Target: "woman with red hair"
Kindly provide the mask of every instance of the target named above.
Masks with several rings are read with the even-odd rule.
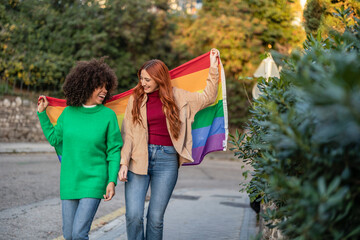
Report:
[[[166,65],[160,60],[151,60],[145,63],[138,71],[139,82],[130,97],[123,121],[122,132],[124,143],[121,153],[121,167],[118,175],[120,180],[125,182],[126,217],[127,235],[129,240],[147,239],[149,240],[162,239],[163,231],[163,220],[164,214],[177,180],[179,166],[186,162],[193,162],[192,155],[192,145],[191,124],[194,120],[195,114],[200,110],[212,104],[216,100],[219,79],[218,66],[219,51],[213,48],[210,53],[210,68],[206,87],[202,93],[192,92],[172,87],[169,71]],[[143,220],[145,199],[149,184],[151,188],[151,194],[147,216],[146,234],[144,234]]]

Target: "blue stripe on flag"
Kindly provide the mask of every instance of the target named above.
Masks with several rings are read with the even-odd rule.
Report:
[[[218,117],[214,119],[212,125],[205,127],[192,130],[193,141],[193,145],[192,148],[200,147],[205,145],[207,140],[209,136],[216,134],[225,133],[224,124],[224,117]]]

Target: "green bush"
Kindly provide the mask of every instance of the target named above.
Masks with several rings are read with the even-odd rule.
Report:
[[[84,1],[72,0],[60,1],[46,0],[42,1],[34,0],[21,1],[17,0],[0,0],[0,81],[6,82],[13,86],[25,85],[40,90],[59,90],[67,74],[77,61],[108,56],[107,63],[114,69],[119,80],[119,91],[127,90],[135,86],[137,82],[136,70],[148,59],[158,58],[167,63],[170,69],[181,64],[171,45],[171,35],[174,31],[167,8],[167,4],[160,4],[164,1],[122,0],[99,1],[95,0]],[[106,7],[102,6],[102,2],[106,2]]]
[[[310,36],[304,44],[304,52],[295,52],[286,60],[286,64],[281,73],[280,79],[275,78],[268,82],[262,80],[260,86],[263,95],[255,102],[251,111],[253,115],[247,128],[247,133],[232,136],[235,154],[253,166],[252,179],[245,187],[251,199],[275,203],[278,208],[263,213],[263,217],[267,222],[269,227],[278,227],[288,239],[360,239],[360,75],[360,20],[354,17],[355,25],[347,25],[344,33],[330,32],[329,37],[323,40],[319,33],[316,39]],[[338,10],[337,15],[344,20],[350,15],[350,10]]]

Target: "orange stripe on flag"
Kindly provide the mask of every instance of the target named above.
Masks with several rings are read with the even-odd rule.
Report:
[[[46,112],[50,120],[50,121],[54,126],[56,123],[58,118],[61,114],[65,107],[49,106],[51,105],[49,105],[46,110]]]
[[[195,91],[203,90],[206,86],[206,80],[208,76],[209,70],[208,68],[203,70],[193,73],[180,77],[176,78],[172,80],[172,85],[179,88],[192,92],[197,92]]]

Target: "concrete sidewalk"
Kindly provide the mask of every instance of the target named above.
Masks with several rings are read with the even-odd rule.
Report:
[[[197,189],[182,189],[174,192],[170,201],[165,215],[164,226],[164,234],[163,239],[180,240],[221,240],[219,239],[243,240],[254,239],[258,231],[258,227],[256,223],[256,215],[253,210],[249,208],[249,201],[246,194],[237,192],[231,190],[217,189],[205,190]],[[108,223],[102,227],[90,233],[90,239],[109,240],[127,240],[125,215],[123,214],[114,220]],[[145,214],[147,210],[147,205],[146,203]]]
[[[226,153],[219,152],[208,155],[201,165],[192,167],[183,167],[180,171],[178,182],[166,211],[164,223],[164,240],[181,240],[185,239],[190,240],[217,240],[221,239],[236,240],[250,240],[254,238],[259,229],[257,225],[255,212],[250,208],[247,194],[239,192],[238,184],[242,181],[241,170],[242,162],[234,158],[231,152]],[[90,233],[90,239],[111,240],[115,239],[126,240],[125,208],[123,207],[94,221],[92,230]],[[55,152],[53,147],[48,143],[0,143],[0,154],[13,153],[40,153]],[[145,215],[147,211],[147,202],[146,204]],[[121,191],[118,193],[123,197]]]
[[[0,154],[3,153],[46,153],[55,152],[55,149],[48,142],[40,143],[29,143],[25,142],[21,143],[6,143],[0,142]]]

